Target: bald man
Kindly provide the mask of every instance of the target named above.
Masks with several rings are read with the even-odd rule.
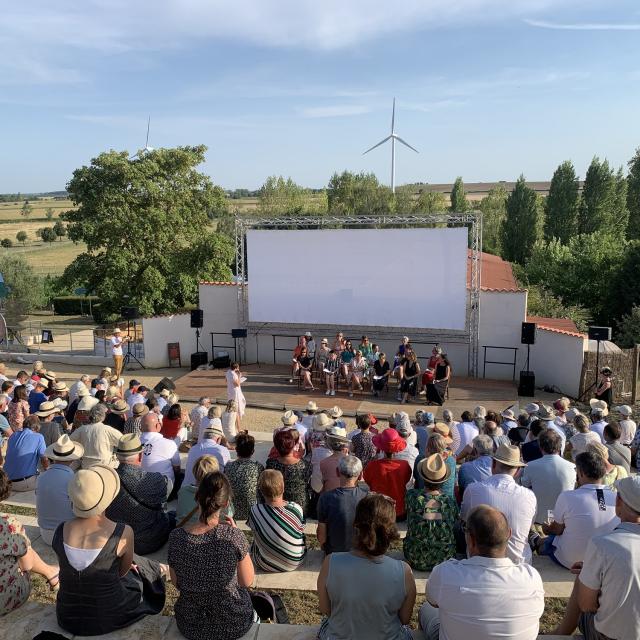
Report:
[[[544,609],[544,592],[542,580],[536,569],[526,563],[515,564],[507,555],[507,547],[511,532],[506,518],[500,511],[486,505],[479,505],[470,511],[467,517],[465,533],[468,556],[464,561],[448,560],[435,567],[427,583],[425,595],[427,600],[420,610],[420,625],[427,640],[457,640],[470,636],[477,640],[488,640],[498,637],[506,637],[516,640],[535,640],[538,635],[540,618]]]
[[[183,475],[181,471],[181,460],[176,443],[172,440],[164,438],[159,432],[163,423],[155,412],[151,412],[142,417],[140,439],[143,446],[143,453],[141,466],[143,470],[162,473],[167,479],[168,499],[178,490],[182,482]]]

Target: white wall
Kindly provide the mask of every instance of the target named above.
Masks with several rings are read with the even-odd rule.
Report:
[[[195,351],[195,330],[190,327],[190,313],[183,313],[167,316],[162,316],[142,319],[144,348],[144,362],[145,366],[153,368],[169,366],[167,343],[179,342],[182,366],[189,366],[191,353]],[[206,349],[206,343],[202,342]]]
[[[536,332],[536,343],[531,348],[531,369],[535,374],[537,388],[547,385],[557,387],[562,393],[576,398],[579,393],[579,386],[584,354],[588,344],[587,339],[538,328]]]

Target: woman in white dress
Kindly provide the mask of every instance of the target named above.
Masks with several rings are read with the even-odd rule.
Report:
[[[237,428],[240,429],[240,421],[244,415],[246,406],[246,400],[241,388],[242,376],[241,376],[239,363],[235,362],[232,362],[225,375],[227,383],[227,396],[228,400],[235,400],[237,413]]]

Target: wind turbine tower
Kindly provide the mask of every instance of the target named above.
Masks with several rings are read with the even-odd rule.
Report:
[[[396,140],[417,153],[419,152],[395,133],[395,96],[393,102],[391,129],[391,134],[375,145],[364,152],[363,155],[368,153],[377,147],[391,140],[391,185],[392,193],[395,193],[395,146]]]

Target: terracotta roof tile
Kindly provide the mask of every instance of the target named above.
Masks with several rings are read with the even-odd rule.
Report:
[[[542,330],[560,334],[562,334],[584,339],[587,338],[587,335],[582,333],[564,330],[546,326],[542,325],[538,325],[537,328]]]
[[[527,316],[527,322],[533,322],[546,328],[554,329],[578,333],[577,326],[573,320],[566,318],[554,318],[534,316]]]
[[[525,290],[519,288],[513,273],[512,267],[510,263],[497,256],[483,252],[481,254],[481,290],[485,291],[504,292],[517,292]],[[470,288],[471,278],[471,251],[468,251],[467,272],[467,287]]]
[[[202,285],[227,286],[238,286],[239,282],[219,281],[200,281],[199,284]]]

